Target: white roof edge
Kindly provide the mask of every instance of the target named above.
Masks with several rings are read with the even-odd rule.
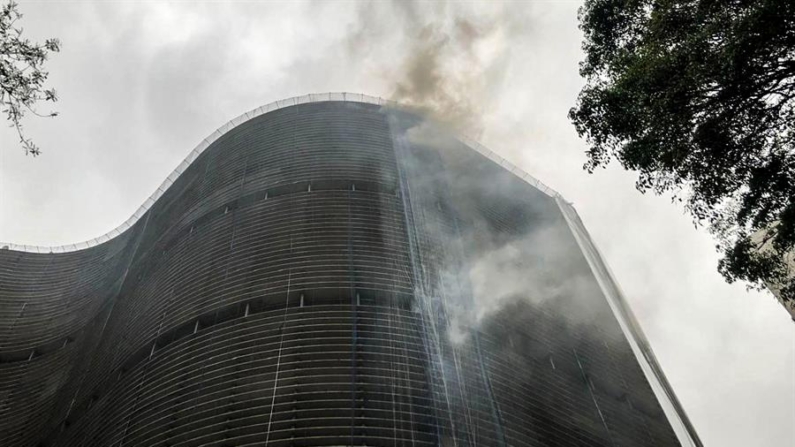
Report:
[[[272,111],[301,104],[340,101],[364,103],[400,108],[401,104],[394,101],[359,93],[339,92],[313,93],[275,101],[239,115],[218,128],[198,144],[131,216],[119,226],[98,237],[82,242],[57,246],[39,246],[0,242],[0,249],[6,249],[25,252],[42,253],[61,253],[83,250],[107,242],[132,227],[177,179],[211,144],[230,130],[247,121]],[[553,198],[561,197],[557,192],[487,148],[475,140],[464,135],[456,135],[460,140],[483,155],[505,168],[521,179]]]

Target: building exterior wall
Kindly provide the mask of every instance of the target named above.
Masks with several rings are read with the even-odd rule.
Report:
[[[795,321],[795,301],[785,301],[781,296],[781,285],[774,283],[765,283],[768,289],[782,305],[789,314],[791,318]],[[765,237],[769,233],[769,229],[764,229],[757,232],[751,236],[751,241],[759,246],[758,252],[763,253],[773,251],[772,245],[772,241],[764,241]],[[789,273],[788,279],[795,277],[795,250],[792,250],[784,255]],[[778,220],[773,225],[778,225]]]
[[[128,230],[104,243],[71,253],[35,253],[0,249],[0,445],[20,446],[435,445],[590,445],[597,446],[678,445],[682,443],[604,293],[555,198],[539,190],[443,131],[407,112],[360,102],[329,101],[284,107],[247,120],[218,136]],[[687,442],[697,446],[694,432]]]

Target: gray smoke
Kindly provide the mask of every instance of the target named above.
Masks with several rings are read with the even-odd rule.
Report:
[[[500,85],[507,64],[511,36],[526,29],[517,22],[515,9],[509,13],[500,5],[475,12],[470,4],[454,2],[416,2],[394,1],[385,6],[382,2],[365,2],[359,6],[357,25],[347,36],[348,55],[353,62],[366,65],[378,59],[372,70],[388,84],[392,99],[471,137],[479,138],[483,130],[482,117],[491,97],[490,92]],[[394,54],[395,58],[382,60],[383,52]]]
[[[412,146],[431,148],[443,155],[443,164],[468,163],[460,159],[472,149],[464,149],[451,134],[466,135],[478,140],[485,129],[482,117],[486,115],[495,90],[500,90],[515,41],[531,28],[528,7],[502,4],[475,12],[469,3],[380,2],[359,4],[356,24],[346,36],[345,46],[351,63],[375,74],[387,83],[392,99],[428,120],[401,124],[403,138]],[[496,198],[523,194],[504,179],[450,178],[446,169],[434,170],[425,168],[424,161],[403,160],[410,172],[423,173],[412,178],[412,190],[431,191],[443,184],[442,190],[463,192],[454,199],[460,216],[472,226],[450,234],[441,229],[431,229],[444,247],[469,247],[459,264],[447,265],[431,287],[448,297],[450,324],[446,334],[456,344],[467,342],[467,334],[517,302],[529,303],[533,307],[558,307],[595,293],[596,283],[571,263],[573,254],[558,223],[555,228],[539,225],[510,236],[494,234],[495,230],[485,223],[489,218],[481,214],[480,205],[469,198],[471,194]],[[553,313],[565,316],[568,324],[589,324],[599,313],[581,307],[578,312],[557,310]]]
[[[463,272],[471,288],[471,304],[459,307],[452,314],[449,336],[452,341],[465,341],[468,330],[480,328],[486,321],[496,317],[507,308],[519,302],[524,302],[535,308],[543,308],[565,321],[566,325],[584,327],[597,323],[599,319],[609,317],[605,312],[606,308],[599,306],[602,294],[588,270],[584,270],[577,253],[570,244],[567,229],[560,224],[552,226],[544,225],[507,240],[482,242],[478,245],[491,247],[470,257]],[[476,238],[481,240],[490,236],[481,232],[473,236],[463,236],[467,239]]]
[[[424,221],[421,231],[431,232],[445,253],[440,255],[439,262],[444,266],[429,291],[444,296],[449,317],[448,338],[457,345],[467,342],[469,334],[512,306],[521,303],[558,315],[569,325],[583,327],[607,316],[599,305],[601,292],[562,217],[556,207],[540,204],[550,200],[538,191],[539,199],[526,199],[531,187],[521,187],[523,181],[503,171],[492,171],[486,179],[470,170],[481,157],[462,145],[453,135],[433,122],[426,120],[417,122],[402,122],[402,138],[413,147],[428,149],[440,156],[439,166],[408,156],[401,161],[409,176],[413,202],[421,203],[420,207],[434,207],[435,194],[441,194],[438,200],[450,206],[457,222],[453,228],[440,224],[433,218]],[[501,219],[510,220],[513,213],[523,214],[520,220],[531,219],[531,224],[498,228]]]

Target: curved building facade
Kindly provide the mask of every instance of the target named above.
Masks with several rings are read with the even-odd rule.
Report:
[[[106,241],[81,250],[36,254],[10,247],[0,250],[0,446],[540,446],[655,446],[700,445],[609,274],[572,208],[557,196],[539,189],[438,127],[409,112],[364,101],[328,100],[286,106],[242,120],[218,135],[126,230]]]

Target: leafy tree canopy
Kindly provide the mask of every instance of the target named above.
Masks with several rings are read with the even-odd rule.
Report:
[[[580,26],[584,34],[585,59],[579,69],[587,82],[569,116],[578,131],[589,142],[585,167],[590,173],[614,160],[639,174],[636,186],[641,192],[670,193],[681,202],[699,224],[706,224],[717,238],[723,257],[717,268],[729,282],[745,280],[757,286],[773,285],[785,300],[795,300],[792,259],[795,246],[795,2],[782,0],[587,0],[580,11]]]
[[[17,23],[22,17],[17,8],[18,4],[11,0],[0,10],[0,103],[7,119],[16,130],[20,138],[20,142],[27,154],[35,156],[40,154],[40,149],[29,138],[25,138],[21,121],[27,111],[39,116],[56,116],[57,113],[40,114],[34,108],[36,103],[42,101],[57,101],[55,89],[45,89],[44,85],[49,73],[43,70],[43,66],[50,52],[59,52],[61,43],[56,39],[49,39],[42,45],[30,41],[22,37],[23,30]]]

